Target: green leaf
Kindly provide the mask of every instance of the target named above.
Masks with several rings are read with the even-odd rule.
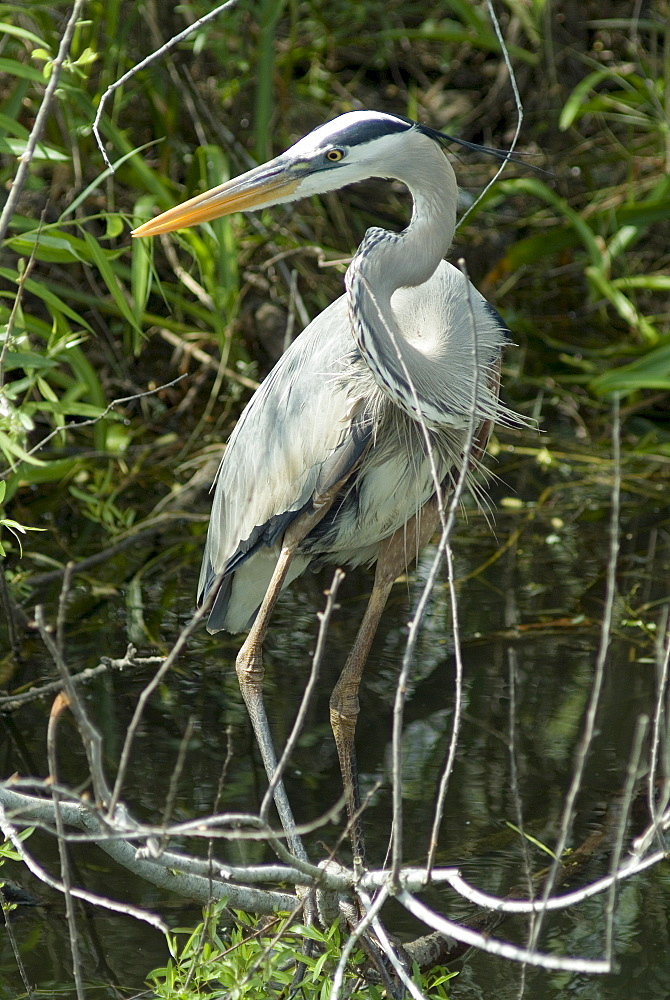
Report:
[[[556,857],[555,853],[546,845],[535,837],[522,830],[516,825],[510,821],[506,821],[505,824],[508,828],[512,830],[537,847],[551,857],[554,858]]]
[[[52,482],[60,482],[71,473],[78,471],[81,467],[81,459],[76,457],[61,459],[52,459],[48,461],[42,461],[31,457],[28,461],[30,465],[22,464],[17,467],[15,474],[18,481],[23,484],[36,484]]]
[[[603,80],[614,75],[611,69],[602,69],[594,72],[582,79],[569,96],[561,112],[559,120],[559,129],[564,132],[571,126],[580,114],[587,95]]]
[[[3,518],[0,523],[4,526],[8,527],[11,530],[24,534],[29,531],[45,531],[48,529],[23,525],[13,519]]]
[[[114,170],[107,168],[74,199],[68,205],[62,213],[59,219],[60,222],[75,211],[90,195],[95,190],[109,177],[123,165],[126,161],[134,159],[142,163],[141,159],[138,154],[148,148],[149,148],[157,143],[154,140],[141,146],[136,149],[134,148],[124,154],[122,157],[115,161]],[[164,202],[166,207],[170,206],[167,192],[167,188],[163,192],[162,204]],[[144,168],[151,175],[149,168]]]
[[[40,466],[46,464],[27,453],[22,447],[3,431],[0,430],[0,448],[8,457],[12,456],[32,465]]]
[[[603,256],[593,231],[575,210],[571,208],[567,201],[559,196],[544,183],[534,178],[520,178],[514,180],[501,182],[500,188],[513,194],[522,193],[528,194],[547,203],[563,216],[579,236],[591,259],[592,265],[598,269],[602,268]]]
[[[50,263],[69,263],[73,260],[87,263],[91,261],[85,242],[69,234],[55,231],[47,232],[37,230],[16,236],[8,240],[6,244],[18,254],[30,257]]]
[[[66,316],[78,325],[83,326],[92,333],[92,329],[88,323],[78,314],[73,310],[60,298],[46,287],[43,282],[40,282],[33,279],[26,279],[24,287],[29,291],[43,300],[51,309]],[[0,267],[0,276],[4,277],[14,284],[16,283],[17,275],[15,271],[11,269]]]
[[[32,404],[32,410],[37,410],[67,416],[81,416],[87,418],[96,418],[101,416],[105,409],[91,404],[75,401],[70,401],[64,402],[47,398],[42,402]]]
[[[84,237],[91,253],[93,259],[112,297],[120,312],[132,328],[141,336],[142,331],[126,299],[121,286],[104,252],[92,235],[84,230]]]
[[[638,288],[653,291],[670,291],[670,275],[654,274],[647,275],[634,275],[612,280],[611,285],[616,288]]]
[[[0,112],[0,128],[11,134],[23,139],[28,139],[29,133],[27,129],[21,124],[10,116]]]
[[[0,35],[10,35],[32,43],[37,46],[47,46],[44,41],[31,31],[9,22],[2,22],[0,25]]]
[[[139,325],[147,303],[151,286],[152,245],[153,241],[134,239],[131,246],[131,289],[136,320]],[[134,208],[134,222],[136,226],[149,219],[153,213],[154,198],[150,195],[143,195],[136,202]]]
[[[612,370],[598,377],[591,382],[592,389],[599,394],[615,391],[629,393],[645,389],[670,390],[670,344],[666,344],[650,351],[640,358],[631,363]]]
[[[623,206],[617,210],[616,216],[619,223],[633,225],[640,227],[650,225],[656,222],[670,220],[670,198],[644,201]]]
[[[42,72],[32,67],[8,58],[0,58],[0,74],[5,74],[30,80],[44,84],[45,80]]]
[[[32,156],[32,160],[42,160],[50,162],[69,162],[71,157],[51,147],[38,142],[35,147]],[[27,140],[20,138],[6,138],[0,137],[0,152],[18,157],[23,156],[27,149],[28,145]]]
[[[632,328],[637,330],[648,342],[654,342],[658,340],[658,333],[651,322],[643,315],[620,289],[614,286],[600,268],[586,267],[585,273],[589,281],[597,292],[601,294],[608,300],[618,313]]]
[[[31,371],[39,369],[48,369],[56,366],[56,362],[36,353],[17,352],[9,350],[4,355],[3,363],[5,370],[10,371],[11,370],[22,369],[26,371]]]
[[[537,235],[520,240],[513,244],[507,249],[501,262],[507,271],[513,271],[525,264],[530,264],[544,257],[553,255],[578,244],[578,236],[571,227],[561,226]]]
[[[105,216],[105,224],[106,226],[105,239],[114,239],[120,235],[123,231],[125,226],[124,218],[119,214],[111,213]]]

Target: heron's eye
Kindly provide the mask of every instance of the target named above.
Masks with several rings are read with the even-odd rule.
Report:
[[[336,148],[331,148],[326,154],[326,158],[331,161],[334,162],[340,161],[345,155],[344,149]]]

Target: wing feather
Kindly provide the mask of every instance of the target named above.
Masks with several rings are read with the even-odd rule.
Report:
[[[278,543],[292,520],[310,504],[315,492],[322,492],[347,474],[365,448],[372,429],[355,402],[355,387],[348,386],[343,378],[343,361],[355,348],[348,320],[346,299],[343,295],[322,312],[295,340],[253,396],[229,440],[215,482],[215,494],[197,596],[200,604],[216,581],[236,571],[263,548],[271,548]],[[209,622],[210,629],[225,627],[227,605],[231,598],[231,586],[222,586]],[[257,607],[265,593],[265,571],[259,574]]]

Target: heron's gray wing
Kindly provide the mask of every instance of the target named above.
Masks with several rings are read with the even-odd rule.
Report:
[[[342,377],[347,362],[355,348],[350,330],[345,297],[341,297],[324,310],[291,345],[250,401],[230,438],[217,476],[210,524],[201,573],[198,598],[200,603],[218,579],[225,578],[210,616],[209,628],[230,627],[224,623],[231,584],[229,577],[258,550],[276,545],[293,519],[309,505],[316,491],[321,493],[344,476],[366,448],[372,431],[364,409],[357,405],[354,391]],[[264,594],[264,573],[259,573],[259,604]]]

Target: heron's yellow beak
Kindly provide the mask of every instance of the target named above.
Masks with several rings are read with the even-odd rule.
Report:
[[[130,234],[134,237],[152,236],[188,227],[239,211],[255,209],[285,201],[290,201],[302,180],[288,169],[285,158],[279,157],[203,193],[141,225]]]

